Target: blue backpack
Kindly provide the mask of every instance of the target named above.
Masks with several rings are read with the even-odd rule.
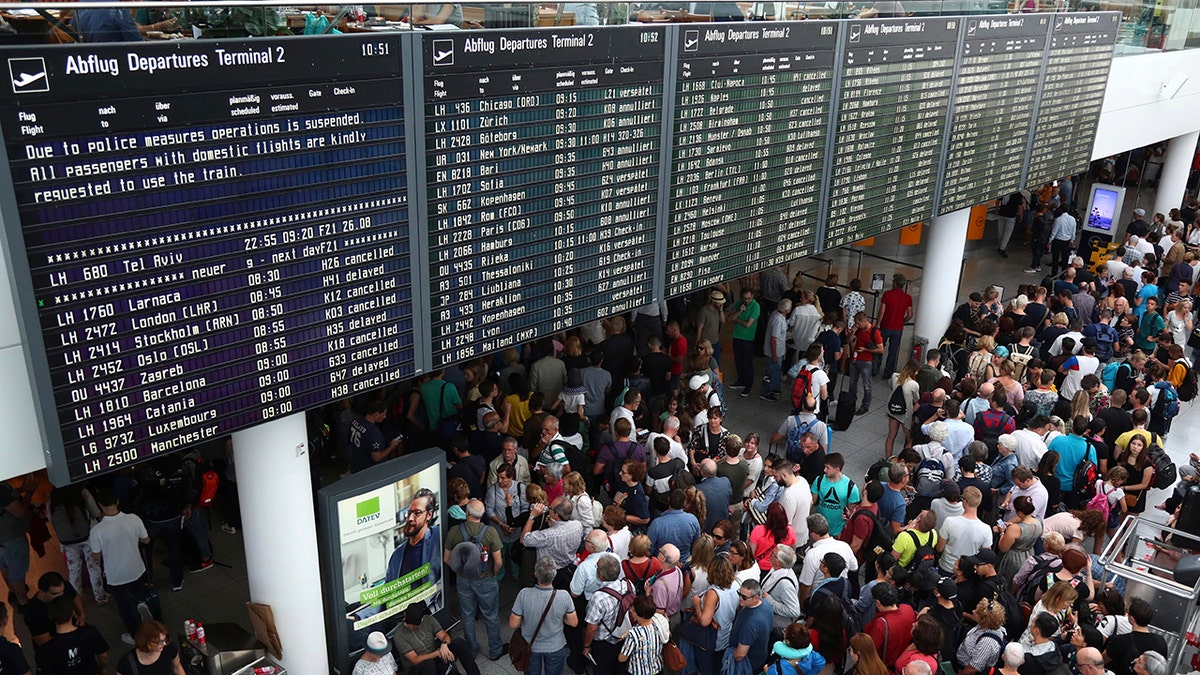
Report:
[[[1155,382],[1153,386],[1160,390],[1156,401],[1152,411],[1152,418],[1168,422],[1174,418],[1179,412],[1179,396],[1177,391],[1173,385],[1165,381]]]
[[[1105,387],[1111,392],[1115,390],[1115,382],[1120,368],[1125,362],[1113,361],[1109,361],[1102,369],[1100,378]]]
[[[1095,356],[1103,363],[1108,363],[1113,357],[1115,353],[1115,344],[1119,337],[1114,328],[1108,324],[1102,323],[1093,323],[1084,328],[1082,332],[1085,337],[1093,337],[1097,342],[1097,346],[1095,352]]]

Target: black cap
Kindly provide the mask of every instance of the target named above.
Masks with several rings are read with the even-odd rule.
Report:
[[[1098,342],[1095,338],[1089,337],[1084,337],[1081,342],[1083,347],[1089,349],[1094,349],[1098,347]]]
[[[997,554],[989,548],[985,548],[974,556],[966,556],[962,559],[967,563],[973,566],[984,565],[990,565],[995,566],[999,560]]]
[[[407,607],[404,613],[404,623],[415,626],[420,625],[426,613],[426,608],[425,604],[421,602],[417,602]]]
[[[946,577],[948,578],[943,578],[938,582],[936,587],[939,594],[946,599],[954,599],[957,595],[957,585],[952,578]]]

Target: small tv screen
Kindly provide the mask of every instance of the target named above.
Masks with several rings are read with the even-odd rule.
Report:
[[[1116,210],[1120,197],[1118,191],[1098,188],[1094,191],[1091,211],[1088,218],[1087,227],[1111,231],[1117,215]]]

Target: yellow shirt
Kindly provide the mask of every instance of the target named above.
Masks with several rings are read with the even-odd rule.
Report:
[[[893,551],[897,556],[897,561],[900,566],[905,567],[911,562],[917,550],[918,542],[923,546],[928,545],[936,548],[937,540],[937,530],[932,530],[923,537],[918,530],[906,530],[897,536],[893,545]]]

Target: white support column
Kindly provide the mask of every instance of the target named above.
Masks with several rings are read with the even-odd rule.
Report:
[[[970,218],[970,209],[966,208],[935,218],[928,229],[927,247],[920,289],[917,295],[914,334],[935,346],[950,324],[957,301],[956,292],[959,286],[961,270]]]
[[[283,651],[283,664],[291,675],[328,675],[329,667],[315,520],[314,503],[309,463],[305,417],[302,412],[236,433],[232,436],[242,520],[250,597],[252,601],[272,606]]]
[[[1195,131],[1171,139],[1167,147],[1157,189],[1154,208],[1156,213],[1169,214],[1170,209],[1179,207],[1182,202],[1193,159],[1200,136],[1200,131]]]

